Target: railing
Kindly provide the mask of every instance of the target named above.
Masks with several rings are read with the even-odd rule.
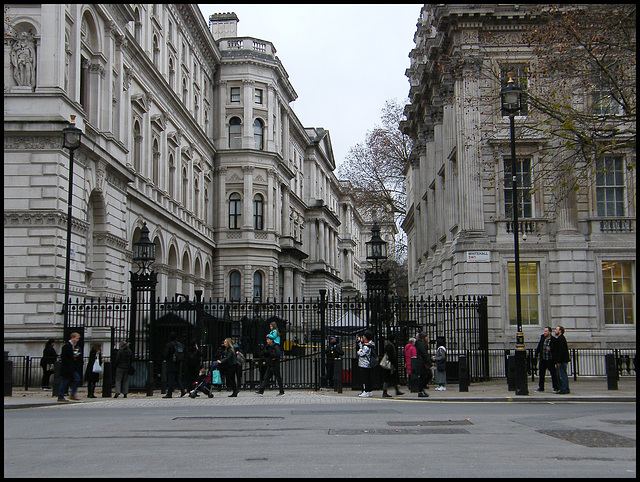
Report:
[[[606,376],[605,355],[614,353],[619,377],[636,377],[636,349],[571,349],[568,373],[575,380],[580,376]],[[285,388],[319,389],[321,381],[321,353],[312,345],[305,352],[282,356],[281,369]],[[40,389],[43,371],[40,366],[41,357],[17,356],[8,356],[12,364],[13,387],[28,389]],[[490,378],[505,378],[507,371],[507,357],[514,354],[515,350],[490,349],[483,353],[467,353],[471,363],[474,357],[488,357]],[[264,371],[259,358],[249,358],[243,367],[241,389],[255,389],[260,382]],[[148,360],[135,360],[136,374],[131,377],[129,385],[133,390],[146,388]],[[538,360],[534,360],[534,350],[530,348],[527,352],[527,372],[533,381],[538,374]],[[355,358],[345,357],[342,368],[353,373],[349,375],[357,379],[357,362]],[[449,353],[450,362],[457,363],[457,355]],[[211,360],[206,360],[201,363],[207,368],[211,365]],[[95,387],[102,389],[103,376]],[[103,361],[109,361],[109,357],[103,357]],[[87,359],[85,358],[84,368],[86,369]],[[397,350],[402,354],[402,346]],[[161,389],[156,383],[155,389]],[[344,385],[351,385],[347,380]],[[113,374],[112,382],[116,379]]]

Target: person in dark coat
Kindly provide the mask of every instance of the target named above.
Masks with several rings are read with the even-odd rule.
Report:
[[[231,338],[227,338],[223,341],[224,351],[224,355],[221,359],[217,360],[218,364],[225,370],[225,376],[227,387],[232,390],[232,394],[228,397],[237,397],[238,392],[236,383],[237,367],[236,351]]]
[[[61,381],[58,394],[58,402],[69,402],[65,397],[67,389],[70,388],[70,400],[80,401],[80,399],[76,396],[78,387],[81,380],[82,366],[82,354],[79,346],[80,334],[76,332],[72,332],[69,340],[65,342],[61,350],[61,372],[60,370]]]
[[[418,372],[417,374],[419,378],[418,387],[418,397],[430,397],[424,390],[428,388],[428,385],[432,378],[432,374],[431,369],[432,365],[427,346],[428,341],[426,332],[421,332],[418,336],[415,344],[417,355],[419,361],[418,366]]]
[[[180,347],[184,348],[182,344],[177,339],[177,335],[175,332],[171,332],[169,336],[170,340],[167,344],[164,351],[163,356],[166,362],[167,380],[167,392],[163,398],[172,398],[172,393],[175,384],[181,391],[181,397],[185,395],[187,391],[184,387],[180,376],[180,372],[183,362],[181,361],[174,360],[174,353],[178,353]]]
[[[558,394],[570,394],[567,370],[567,366],[570,361],[568,346],[564,333],[565,331],[563,326],[556,326],[555,333],[557,337],[554,348],[552,351],[553,355],[553,360],[556,365],[559,387]]]
[[[196,381],[197,382],[199,376],[199,372],[202,366],[202,354],[196,342],[192,341],[186,351],[185,370],[185,385],[187,389],[191,389]]]
[[[280,371],[280,359],[282,352],[279,344],[275,343],[273,339],[268,336],[266,339],[267,343],[264,355],[267,361],[267,368],[263,379],[256,393],[262,395],[266,386],[269,382],[272,376],[275,376],[278,383],[279,389],[278,395],[284,395],[283,380]]]
[[[121,392],[126,399],[128,392],[128,381],[129,375],[133,362],[133,354],[126,342],[121,342],[120,347],[116,356],[115,365],[115,371],[116,375],[115,382],[115,391],[114,398],[117,398]]]
[[[327,378],[329,386],[333,386],[334,379],[334,375],[335,359],[344,357],[344,351],[335,335],[330,336],[330,341],[327,354],[327,360],[326,364],[327,370]]]
[[[50,338],[45,345],[42,356],[40,364],[43,370],[43,374],[41,386],[43,390],[51,390],[50,381],[50,377],[54,372],[54,365],[56,361],[57,357],[57,353],[54,346],[55,340]]]
[[[398,386],[399,380],[397,351],[395,344],[395,337],[392,333],[387,339],[384,346],[384,351],[391,364],[391,370],[382,369],[383,379],[383,389],[382,398],[393,398],[388,393],[388,387],[391,386],[395,387],[396,396],[403,395]]]
[[[94,393],[96,385],[99,380],[100,374],[93,372],[93,368],[96,358],[99,360],[99,363],[102,367],[101,345],[98,343],[91,343],[91,349],[89,355],[88,364],[85,371],[85,379],[87,382],[87,387],[88,391],[87,398],[97,398]]]
[[[553,359],[553,354],[555,346],[556,338],[552,335],[552,331],[551,327],[545,327],[541,336],[537,347],[535,351],[535,358],[539,358],[539,387],[536,391],[540,392],[544,391],[546,370],[548,370],[551,376],[553,390],[557,391],[559,387],[558,385],[556,368]]]

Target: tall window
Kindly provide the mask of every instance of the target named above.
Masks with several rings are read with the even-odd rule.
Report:
[[[262,104],[263,102],[263,90],[261,89],[255,89],[255,103],[258,104]]]
[[[596,183],[597,215],[600,217],[620,217],[625,216],[624,201],[624,170],[623,159],[620,155],[619,157],[607,157],[596,160]]]
[[[540,296],[539,289],[538,263],[532,262],[520,262],[521,309],[522,325],[536,325],[540,323],[539,312],[539,300]],[[508,262],[509,292],[509,317],[511,325],[517,325],[517,318],[516,316],[517,308],[515,274],[515,263]]]
[[[143,138],[142,138],[140,125],[138,121],[134,122],[133,142],[134,140],[133,159],[133,166],[137,173],[141,173],[142,142]]]
[[[518,218],[529,218],[533,217],[532,184],[531,159],[523,159],[518,161],[516,166],[517,172],[516,172],[518,191]],[[513,219],[513,197],[512,188],[513,184],[512,179],[512,166],[511,159],[504,159],[505,185],[505,217]]]
[[[264,219],[263,214],[264,206],[263,195],[257,194],[254,199],[254,230],[264,230]]]
[[[231,301],[240,301],[241,297],[241,275],[239,271],[232,271],[230,274],[230,288],[229,297]]]
[[[604,301],[604,314],[605,324],[633,324],[635,319],[633,312],[633,301],[635,297],[634,292],[633,281],[635,277],[632,272],[633,267],[632,262],[607,261],[602,263],[602,273]]]
[[[254,135],[255,149],[262,150],[263,148],[263,122],[259,119],[254,120]]]
[[[232,193],[229,198],[229,229],[240,229],[241,209],[241,196],[237,193]]]
[[[256,272],[254,273],[253,282],[253,300],[256,301],[261,301],[262,299],[262,281],[263,277],[261,272]]]
[[[233,103],[240,103],[240,87],[231,87],[230,90],[230,101]]]
[[[156,187],[159,187],[159,181],[160,159],[160,153],[157,139],[154,139],[152,151],[152,181]]]
[[[508,72],[514,72],[514,81],[523,90],[521,109],[517,115],[522,116],[528,115],[528,111],[529,111],[526,94],[529,88],[529,67],[525,64],[510,64],[501,66],[501,87],[505,88],[509,79]]]
[[[233,149],[237,149],[242,147],[242,143],[241,120],[237,117],[233,117],[229,122],[229,148]]]

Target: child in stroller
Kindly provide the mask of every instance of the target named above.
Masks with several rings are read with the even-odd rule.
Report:
[[[204,368],[200,369],[198,380],[194,384],[194,388],[189,392],[189,397],[194,398],[198,396],[198,391],[205,393],[209,398],[213,398],[213,374],[214,370],[217,370],[217,362],[213,362],[211,366],[208,371]]]

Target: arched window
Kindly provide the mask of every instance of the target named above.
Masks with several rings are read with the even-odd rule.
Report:
[[[241,120],[237,117],[232,117],[229,122],[229,149],[237,149],[242,147],[242,143]]]
[[[263,131],[264,123],[259,119],[254,120],[254,135],[255,149],[262,150],[263,148]]]
[[[182,202],[185,209],[188,209],[188,182],[187,169],[183,167],[182,174]]]
[[[257,194],[254,199],[254,230],[264,230],[264,218],[263,214],[264,210],[264,203],[262,194]]]
[[[154,139],[153,145],[152,156],[152,181],[156,187],[159,187],[160,152],[158,145],[158,140]]]
[[[229,229],[240,229],[241,208],[242,210],[241,202],[241,198],[240,194],[236,193],[232,193],[229,198]]]
[[[140,173],[141,171],[142,138],[141,131],[140,123],[136,120],[134,124],[133,135],[134,146],[133,151],[133,166],[136,172]]]
[[[174,161],[173,155],[171,153],[169,156],[169,173],[168,188],[170,198],[175,198],[175,175],[176,167]]]
[[[262,293],[263,277],[261,272],[258,271],[254,273],[253,280],[253,301],[262,301]]]
[[[241,301],[241,275],[239,271],[231,271],[229,280],[230,282],[230,286],[229,297],[231,301]]]
[[[171,57],[169,60],[169,83],[172,90],[176,90],[175,79],[175,70],[173,58]]]
[[[135,41],[139,44],[141,44],[142,34],[142,27],[141,16],[138,8],[136,8],[134,12],[135,21],[134,24],[134,37]]]

